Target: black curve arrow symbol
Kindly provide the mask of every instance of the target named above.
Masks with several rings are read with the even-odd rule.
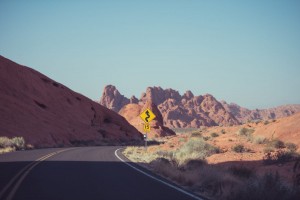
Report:
[[[150,119],[150,114],[148,110],[144,113],[148,116],[145,118],[146,123],[147,122],[148,122],[149,117]]]

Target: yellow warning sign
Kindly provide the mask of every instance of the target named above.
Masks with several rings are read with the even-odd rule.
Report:
[[[145,123],[149,123],[150,122],[156,117],[154,113],[149,109],[146,109],[145,111],[140,114],[140,116]]]
[[[150,132],[151,129],[149,123],[145,123],[144,126],[144,132]]]

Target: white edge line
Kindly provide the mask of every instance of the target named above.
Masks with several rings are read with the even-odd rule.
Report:
[[[130,167],[143,174],[153,179],[170,187],[191,197],[198,200],[205,200],[201,198],[180,188],[171,184],[168,183],[149,174],[139,169],[128,163],[121,158],[119,157],[117,152],[121,149],[123,148],[118,148],[120,149],[115,150],[115,156],[125,164]]]

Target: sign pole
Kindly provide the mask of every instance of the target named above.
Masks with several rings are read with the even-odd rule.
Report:
[[[146,133],[145,136],[146,134],[145,141],[145,148],[147,151],[147,131]]]
[[[143,111],[140,115],[141,119],[146,123],[142,124],[144,125],[144,130],[145,134],[144,135],[145,145],[145,149],[147,149],[148,131],[149,133],[151,128],[149,123],[156,117],[154,113],[149,109],[147,109]]]

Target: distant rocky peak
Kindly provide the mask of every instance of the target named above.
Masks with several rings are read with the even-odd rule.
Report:
[[[130,103],[133,104],[138,104],[139,100],[133,95],[130,99]]]
[[[189,90],[187,90],[182,97],[186,99],[192,99],[194,96],[194,94]]]
[[[105,86],[103,91],[102,96],[100,100],[100,104],[116,112],[117,112],[125,105],[131,102],[130,101],[130,100],[122,95],[120,93],[116,88],[116,87],[112,85],[108,85],[106,86]]]
[[[165,90],[160,87],[159,87],[153,86],[155,87],[149,87],[146,89],[146,93],[143,93],[140,100],[144,103],[145,103],[150,100],[157,105],[161,104],[162,103],[168,99],[170,98],[178,100],[180,100],[181,97],[177,90],[176,91],[172,89],[165,89]]]

